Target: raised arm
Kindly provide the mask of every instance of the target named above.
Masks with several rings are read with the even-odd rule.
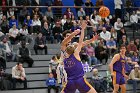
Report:
[[[79,30],[75,30],[72,34],[71,32],[71,35],[67,37],[62,41],[61,46],[61,50],[64,51],[65,51],[66,47],[66,44],[67,46],[68,42],[70,42],[70,41],[73,37],[79,33],[81,32]]]
[[[74,54],[76,58],[80,60],[79,52],[81,51],[83,41],[84,37],[84,31],[87,25],[86,22],[83,22],[81,28],[82,26],[81,35],[80,36],[78,45],[76,49],[75,50]]]
[[[93,36],[93,38],[89,40],[87,40],[82,43],[82,47],[83,47],[95,41],[96,39],[97,41],[98,35],[95,36]]]

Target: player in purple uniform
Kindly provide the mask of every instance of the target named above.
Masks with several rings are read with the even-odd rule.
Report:
[[[80,36],[78,45],[76,49],[74,49],[76,48],[72,45],[67,46],[65,52],[66,52],[65,55],[65,59],[63,60],[64,62],[64,67],[66,71],[67,75],[67,80],[68,80],[65,87],[63,88],[61,93],[75,93],[75,92],[77,88],[80,92],[81,93],[97,93],[93,87],[88,83],[84,77],[84,73],[82,64],[80,60],[79,52],[81,51],[83,39],[84,39],[84,31],[86,27],[86,23],[85,22],[82,26],[81,36]]]
[[[126,57],[125,55],[126,49],[125,45],[121,45],[120,49],[120,53],[119,53],[115,55],[114,56],[110,64],[109,65],[109,69],[110,67],[111,74],[113,78],[113,84],[114,88],[113,93],[118,93],[119,86],[121,89],[121,93],[126,93],[126,91],[125,78],[128,79],[128,77],[125,73],[125,69]]]

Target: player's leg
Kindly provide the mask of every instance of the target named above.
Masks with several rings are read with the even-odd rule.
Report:
[[[118,93],[120,81],[121,80],[121,76],[119,72],[118,74],[115,70],[113,73],[114,73],[113,78],[113,84],[114,88],[113,93]]]
[[[126,85],[124,84],[122,85],[120,85],[121,91],[121,93],[126,93]]]
[[[76,89],[76,88],[75,84],[73,80],[70,80],[66,82],[68,83],[64,85],[62,90],[61,93],[75,93]]]
[[[90,85],[86,79],[82,77],[83,78],[79,78],[76,82],[78,89],[80,92],[81,93],[97,93],[95,89]]]
[[[119,88],[119,84],[113,84],[114,88],[113,93],[118,93]]]

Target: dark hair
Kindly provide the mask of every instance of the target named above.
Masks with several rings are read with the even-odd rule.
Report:
[[[122,44],[120,47],[120,48],[125,47],[126,49],[126,45]]]
[[[18,62],[17,65],[22,64],[21,62]]]
[[[67,33],[71,33],[71,31],[70,30],[67,30],[63,32],[62,34],[63,38],[64,36],[65,38]]]

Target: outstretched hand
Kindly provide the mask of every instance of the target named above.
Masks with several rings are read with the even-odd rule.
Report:
[[[97,35],[93,35],[92,41],[93,40],[94,41],[98,39],[99,36]]]
[[[76,35],[80,33],[80,29],[75,30],[74,32]]]

